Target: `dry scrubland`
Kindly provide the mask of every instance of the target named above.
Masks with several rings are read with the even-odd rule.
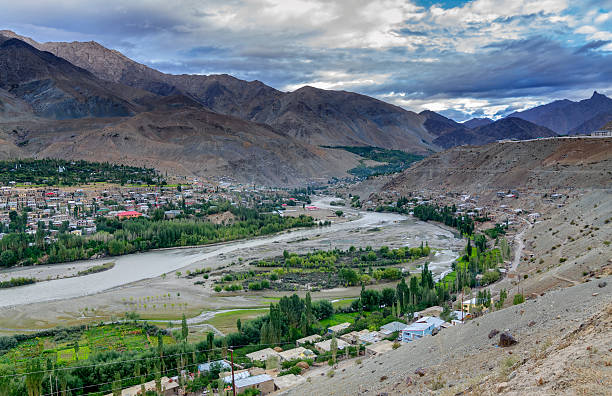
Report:
[[[480,395],[504,393],[518,395],[556,395],[563,394],[606,395],[612,387],[612,353],[609,342],[612,331],[612,276],[606,276],[599,280],[595,280],[572,287],[556,290],[517,306],[512,306],[446,330],[435,336],[421,339],[377,357],[365,359],[359,364],[336,371],[332,378],[325,375],[313,379],[302,387],[287,391],[284,395],[304,394],[323,395],[418,395],[429,394],[452,395]],[[502,331],[507,329],[518,339],[518,344],[507,348],[496,347],[498,337],[489,339],[488,334],[494,329]],[[423,367],[425,375],[421,377],[414,372]],[[600,288],[599,282],[607,282],[607,286]]]

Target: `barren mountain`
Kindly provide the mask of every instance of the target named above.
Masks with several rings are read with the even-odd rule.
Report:
[[[145,108],[143,105],[155,95],[148,92],[122,86],[97,79],[91,73],[47,52],[41,51],[18,39],[1,39],[0,48],[0,88],[29,104],[35,114],[43,117],[59,119],[89,117],[123,116],[132,114]]]
[[[30,39],[24,38],[40,49],[51,52],[91,72],[99,78],[146,90],[159,95],[183,93],[213,111],[271,125],[312,144],[338,145],[366,145],[405,150],[418,153],[426,153],[440,148],[430,142],[436,137],[423,126],[425,119],[417,114],[367,96],[343,91],[331,91],[305,87],[294,92],[281,92],[258,81],[247,82],[228,75],[174,75],[162,73],[132,60],[117,51],[106,48],[95,42],[60,42],[36,43]],[[5,36],[23,38],[10,31],[3,31]]]
[[[459,191],[481,193],[483,189],[496,190],[505,190],[526,187],[541,190],[560,188],[612,188],[612,180],[610,172],[612,168],[612,138],[557,138],[523,142],[494,143],[482,146],[468,146],[456,147],[433,155],[415,164],[387,183],[382,190],[394,190],[399,192],[426,189],[444,188]]]
[[[216,176],[230,176],[238,180],[267,184],[293,186],[315,179],[323,181],[332,176],[347,176],[345,170],[357,166],[359,157],[344,151],[319,148],[294,138],[270,126],[208,111],[201,104],[190,97],[177,93],[162,96],[141,89],[99,79],[91,73],[48,52],[42,51],[19,39],[0,36],[0,139],[2,143],[1,158],[36,157],[73,158],[149,166],[181,175]]]
[[[418,114],[425,118],[424,126],[433,134],[438,137],[447,133],[452,132],[458,129],[465,129],[465,126],[453,120],[443,116],[435,112],[429,110],[425,110]]]
[[[310,180],[323,181],[333,176],[339,177],[346,176],[345,170],[358,165],[358,157],[345,151],[320,148],[300,142],[267,126],[199,109],[185,108],[171,111],[144,112],[132,117],[51,121],[46,120],[0,124],[0,138],[15,142],[21,157],[42,157],[92,160],[153,167],[170,174],[204,176],[230,176],[239,181],[270,185],[296,186]],[[14,157],[14,149],[5,157]]]
[[[608,112],[603,112],[598,114],[592,118],[575,128],[570,131],[569,134],[588,134],[594,131],[601,130],[605,124],[612,121],[612,111]]]
[[[494,121],[488,118],[473,118],[469,120],[462,123],[464,126],[471,129],[487,125],[494,122]]]
[[[440,147],[448,148],[465,144],[478,145],[484,144],[504,139],[531,139],[535,138],[557,136],[554,132],[546,128],[518,118],[506,118],[480,126],[481,127],[468,128],[442,116],[435,113],[435,117],[428,113],[430,118],[425,124],[430,126],[435,122],[437,126],[435,130],[439,131],[439,135],[433,142]]]
[[[612,113],[612,100],[604,95],[600,94],[595,91],[591,98],[576,102],[565,99],[557,101],[520,112],[513,113],[508,117],[516,117],[521,118],[539,125],[544,126],[560,134],[570,133],[570,131],[577,132],[588,132],[586,131],[577,131],[578,127],[602,113]]]

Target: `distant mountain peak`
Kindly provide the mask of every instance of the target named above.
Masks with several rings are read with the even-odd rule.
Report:
[[[468,128],[472,129],[493,123],[494,121],[489,118],[473,118],[464,122],[461,124]]]
[[[596,91],[595,90],[590,98],[576,102],[565,99],[559,100],[523,111],[510,114],[509,117],[518,117],[536,124],[544,126],[560,134],[571,133],[584,133],[599,127],[598,123],[605,122],[605,114],[612,114],[612,99]]]

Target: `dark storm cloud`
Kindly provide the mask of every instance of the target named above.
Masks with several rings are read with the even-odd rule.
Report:
[[[596,40],[598,41],[593,41],[588,43],[577,49],[575,53],[577,54],[589,52],[600,48],[606,45],[611,43],[612,41],[608,40]]]
[[[483,108],[445,109],[456,117],[468,110],[475,116],[488,116],[515,109],[520,97],[543,101],[562,93],[582,92],[592,88],[608,87],[612,77],[610,52],[612,48],[611,15],[612,0],[576,2],[565,0],[492,0],[415,2],[390,0],[284,0],[187,0],[175,1],[147,0],[88,2],[73,0],[8,2],[1,0],[0,28],[9,28],[40,41],[95,40],[125,53],[129,57],[165,72],[178,73],[227,73],[246,80],[258,79],[278,89],[295,88],[304,84],[356,91],[390,100],[407,107],[417,103],[425,107],[429,101],[454,103],[463,98],[474,98]]]

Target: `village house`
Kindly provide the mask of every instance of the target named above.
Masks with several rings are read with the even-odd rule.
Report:
[[[231,370],[231,364],[228,362],[224,360],[216,360],[218,361],[209,362],[201,364],[198,365],[198,371],[202,373],[211,371],[211,367],[212,368],[218,367],[221,371]]]
[[[170,396],[179,395],[179,391],[180,387],[178,381],[178,377],[173,379],[166,377],[162,377],[161,380],[162,392],[159,394],[162,396]],[[141,396],[141,385],[136,385],[129,388],[123,389],[121,392],[121,396]],[[154,380],[144,383],[146,391],[156,392],[156,385]],[[111,393],[104,396],[113,396],[113,394]]]
[[[298,347],[285,351],[283,351],[278,353],[282,361],[289,361],[297,359],[305,359],[314,357],[314,353],[310,350],[303,347]]]
[[[275,391],[276,389],[273,378],[267,374],[262,374],[251,376],[247,370],[246,373],[247,375],[240,376],[238,379],[234,374],[234,384],[236,389],[236,393],[239,394],[243,393],[250,388],[259,390],[261,395],[266,395],[271,393]],[[224,378],[225,383],[229,384],[231,388],[232,380],[232,376],[228,376]]]
[[[327,333],[331,335],[334,334],[336,334],[348,328],[351,324],[347,322],[345,322],[334,326],[330,326],[327,330]]]
[[[316,334],[313,335],[301,338],[297,340],[296,341],[296,346],[300,346],[307,343],[313,344],[318,341],[322,338],[320,335]]]
[[[273,377],[275,387],[280,390],[284,390],[295,386],[300,385],[306,382],[306,378],[300,375],[290,374],[286,375]]]
[[[338,337],[338,338],[343,340],[350,344],[355,345],[364,345],[369,343],[373,343],[379,341],[381,337],[377,332],[371,332],[366,329],[359,331],[353,331]]]
[[[383,340],[378,342],[377,342],[370,345],[366,346],[366,356],[373,356],[385,353],[393,349],[393,346],[394,342],[387,340]]]
[[[395,321],[384,325],[380,327],[379,332],[381,334],[385,337],[390,335],[396,332],[398,332],[407,327],[408,326],[404,323],[396,321]]]
[[[408,342],[416,339],[421,338],[427,335],[431,335],[435,327],[433,324],[425,323],[414,323],[409,325],[404,329],[400,333],[402,342]]]
[[[331,339],[329,339],[314,344],[315,348],[321,353],[326,353],[331,351]],[[338,350],[342,350],[345,348],[350,346],[350,344],[345,341],[341,339],[337,339]]]
[[[265,362],[268,358],[270,356],[274,356],[280,359],[281,358],[278,352],[271,348],[267,348],[247,354],[246,353],[246,357],[250,359],[252,361],[260,361]]]

